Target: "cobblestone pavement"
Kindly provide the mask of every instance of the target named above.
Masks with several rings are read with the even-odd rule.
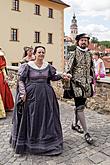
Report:
[[[85,112],[86,117],[88,125],[88,128],[92,135],[94,139],[94,145],[88,145],[85,141],[83,135],[77,133],[72,130],[71,129],[71,124],[73,116],[73,107],[69,104],[60,101],[59,103],[61,112],[61,119],[63,131],[64,139],[64,153],[58,156],[47,156],[29,155],[19,156],[21,155],[16,155],[10,147],[9,142],[10,132],[11,128],[12,112],[7,113],[7,118],[5,119],[1,119],[0,122],[0,165],[30,165],[93,165],[97,164],[102,165],[110,165],[110,115],[99,114],[99,113],[93,111],[87,110]]]

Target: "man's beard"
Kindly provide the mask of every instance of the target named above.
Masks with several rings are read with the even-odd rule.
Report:
[[[82,44],[80,47],[80,48],[84,49],[88,46],[86,44]]]

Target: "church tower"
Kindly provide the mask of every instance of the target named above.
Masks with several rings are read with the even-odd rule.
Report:
[[[70,30],[71,30],[70,36],[74,43],[75,39],[75,38],[78,33],[78,29],[77,22],[75,14],[74,13],[73,18],[71,22]]]

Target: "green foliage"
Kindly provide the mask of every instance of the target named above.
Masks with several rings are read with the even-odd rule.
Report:
[[[99,44],[105,46],[106,48],[110,48],[110,41],[100,41]]]
[[[98,41],[98,38],[94,37],[92,37],[91,41],[92,43],[96,43],[101,46],[108,48],[110,48],[110,41]]]
[[[91,42],[94,43],[99,43],[98,38],[94,37],[92,37]]]
[[[75,50],[76,46],[77,45],[70,45],[72,46],[68,46],[67,49],[68,52],[73,51]]]

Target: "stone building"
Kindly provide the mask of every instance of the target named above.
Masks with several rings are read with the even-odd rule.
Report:
[[[64,57],[67,57],[68,55],[68,46],[71,46],[75,44],[75,38],[78,33],[78,29],[77,20],[75,15],[74,13],[72,20],[71,19],[70,32],[70,36],[64,36]]]
[[[33,48],[38,45],[42,45],[46,47],[47,50],[46,55],[46,60],[50,62],[56,67],[59,69],[57,70],[62,70],[64,66],[64,33],[64,8],[69,7],[69,5],[65,4],[63,1],[59,0],[5,0],[0,0],[0,18],[1,22],[0,31],[0,46],[4,51],[5,52],[8,65],[18,65],[18,64],[21,59],[23,55],[23,47],[26,46],[32,46]]]
[[[72,41],[71,37],[65,36],[64,37],[64,57],[66,58],[68,55],[68,46],[71,46],[73,44]]]

